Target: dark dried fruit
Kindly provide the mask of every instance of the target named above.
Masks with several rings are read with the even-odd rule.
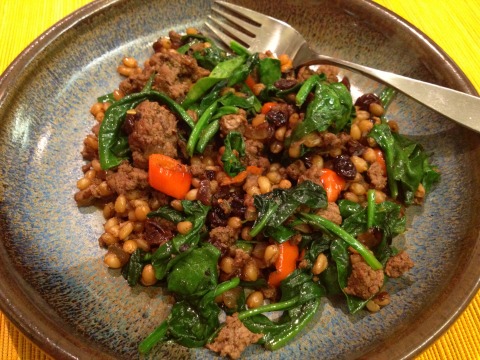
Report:
[[[225,187],[221,187],[219,191],[213,195],[211,202],[212,206],[212,210],[209,213],[208,219],[212,227],[213,226],[226,226],[229,217],[236,216],[243,218],[245,213],[246,207],[244,204],[242,193],[240,189]]]
[[[199,201],[208,206],[211,205],[212,194],[209,180],[202,180],[198,189],[197,198]]]
[[[339,175],[348,180],[353,180],[355,177],[357,173],[356,169],[349,156],[345,155],[338,155],[340,156],[336,156],[333,160],[333,170]]]
[[[174,233],[172,229],[167,226],[163,226],[154,219],[147,219],[145,222],[145,239],[150,245],[155,246],[160,246],[165,243],[169,241],[174,237]],[[167,221],[162,221],[163,225],[165,225]]]
[[[350,156],[360,156],[364,153],[365,149],[365,146],[358,141],[356,140],[349,140],[347,144],[347,150]]]
[[[381,101],[379,97],[376,95],[372,93],[368,93],[361,96],[356,100],[355,105],[355,106],[359,106],[360,109],[365,111],[369,111],[369,107],[371,103],[376,103],[381,105]]]
[[[273,124],[277,128],[287,124],[288,120],[288,114],[284,111],[273,109],[266,114],[266,118],[269,123]]]
[[[346,76],[342,78],[341,83],[344,84],[346,88],[350,91],[351,86],[348,76],[347,78]]]
[[[278,79],[274,84],[275,87],[281,90],[285,90],[289,89],[293,87],[297,84],[297,80],[295,79]]]
[[[215,171],[211,170],[205,170],[205,177],[209,180],[211,181],[215,179]]]
[[[122,129],[124,133],[128,135],[132,133],[134,130],[134,126],[136,121],[137,121],[141,118],[141,114],[134,112],[136,113],[127,113],[125,117],[125,120],[122,126]]]

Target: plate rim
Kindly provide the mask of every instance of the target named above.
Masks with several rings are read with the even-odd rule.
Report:
[[[83,6],[60,20],[46,30],[25,48],[12,62],[0,76],[0,108],[7,100],[20,73],[58,38],[81,23],[98,14],[105,12],[109,8],[126,2],[129,0],[96,0]],[[417,27],[390,10],[381,5],[368,0],[351,0],[348,5],[358,9],[366,8],[380,16],[385,16],[396,23],[420,43],[436,53],[436,54],[450,69],[454,78],[456,89],[472,95],[478,95],[477,91],[466,75],[447,53],[429,37]],[[79,354],[75,354],[67,349],[60,347],[58,343],[47,335],[39,332],[37,327],[31,323],[23,316],[24,312],[15,305],[4,291],[3,281],[0,285],[0,308],[5,316],[28,338],[46,353],[57,358],[63,358],[76,359]],[[460,306],[456,306],[456,311],[440,321],[441,325],[433,331],[429,332],[424,340],[413,344],[401,358],[406,359],[417,355],[423,351],[442,335],[464,311],[480,288],[480,277],[465,296],[457,297],[461,299]],[[95,351],[98,349],[77,349],[86,352],[85,354],[92,355],[91,350]],[[480,247],[480,236],[477,232],[476,248]],[[371,352],[361,357],[372,355]],[[106,356],[99,352],[98,355]]]

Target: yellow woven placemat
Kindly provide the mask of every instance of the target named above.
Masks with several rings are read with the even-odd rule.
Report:
[[[434,40],[438,45],[446,51],[467,75],[480,93],[480,0],[453,1],[443,0],[376,0],[376,2],[387,7],[412,23]],[[24,48],[45,30],[63,17],[92,0],[0,0],[0,74]],[[478,293],[466,310],[446,333],[415,360],[480,360],[480,293]],[[31,342],[6,319],[5,315],[0,312],[0,360],[48,360],[52,359]]]

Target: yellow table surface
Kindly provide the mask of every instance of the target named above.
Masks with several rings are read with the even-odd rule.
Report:
[[[388,8],[412,23],[434,40],[454,60],[470,79],[480,93],[480,0],[377,0],[376,2]],[[4,71],[13,59],[40,34],[63,17],[92,0],[0,0],[0,74]],[[478,293],[466,310],[446,333],[420,355],[417,360],[469,359],[480,359],[480,293]],[[51,359],[12,325],[0,311],[0,360],[12,359]]]

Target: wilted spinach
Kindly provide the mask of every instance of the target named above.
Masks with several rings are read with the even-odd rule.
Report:
[[[273,83],[281,78],[281,70],[280,61],[277,59],[267,57],[261,60],[260,59],[258,66],[258,70],[260,82],[267,86],[272,85]]]
[[[296,232],[282,224],[293,214],[300,205],[304,205],[314,209],[325,208],[327,205],[326,193],[323,187],[310,181],[305,181],[287,190],[279,189],[274,189],[272,192],[261,195],[254,196],[254,204],[258,212],[258,216],[250,233],[251,236],[256,236],[262,231],[279,242],[283,242],[289,239]]]
[[[429,156],[420,145],[416,143],[404,136],[397,133],[392,133],[388,124],[383,123],[374,126],[369,134],[378,144],[384,152],[387,169],[387,173],[390,195],[394,200],[400,195],[407,205],[413,204],[415,193],[421,183],[424,187],[427,193],[435,183],[439,181],[440,175],[429,162]]]
[[[220,251],[215,247],[209,243],[204,243],[199,247],[194,248],[178,255],[169,262],[169,273],[167,277],[167,287],[169,291],[187,298],[202,296],[217,284],[218,273],[217,268],[217,263],[220,256]]]
[[[185,215],[181,212],[172,208],[173,207],[167,206],[163,206],[154,211],[149,212],[147,215],[148,218],[159,217],[163,218],[174,223],[177,223],[185,220]]]
[[[205,345],[219,327],[220,325],[218,318],[221,310],[215,302],[215,297],[239,285],[239,278],[233,278],[233,279],[211,287],[210,290],[201,297],[193,298],[185,298],[179,297],[179,300],[173,305],[172,310],[166,320],[145,339],[139,344],[139,352],[146,355],[157,343],[169,340],[171,339],[184,346],[191,347],[200,347]]]
[[[159,247],[152,255],[152,264],[154,268],[157,279],[161,280],[166,276],[169,269],[169,262],[171,261],[172,255],[178,254],[194,247],[199,243],[201,235],[201,230],[203,229],[210,207],[204,205],[198,201],[189,201],[183,200],[182,204],[185,214],[187,215],[186,220],[192,222],[193,226],[191,231],[186,234],[177,234],[173,239]]]
[[[319,308],[321,297],[326,296],[326,291],[320,284],[313,282],[311,276],[299,270],[297,270],[288,277],[282,281],[280,289],[282,295],[279,302],[262,306],[261,307],[239,313],[239,317],[247,328],[253,332],[261,333],[265,336],[259,341],[269,350],[276,350],[284,346],[300,332],[308,323],[313,317]],[[263,314],[266,312],[284,310],[283,314],[277,321],[273,321]]]
[[[133,287],[137,284],[140,278],[142,270],[145,264],[144,258],[145,254],[141,249],[137,249],[132,253],[128,262],[122,269],[122,273],[123,277],[127,280],[128,285]]]
[[[209,90],[219,82],[230,77],[235,71],[239,67],[245,62],[246,58],[242,56],[236,56],[224,61],[217,64],[208,77],[202,78],[195,83],[191,88],[187,94],[186,97],[182,103],[182,106],[186,109],[196,102]]]
[[[242,134],[238,132],[233,131],[228,133],[224,141],[225,150],[221,158],[225,172],[231,177],[237,176],[236,175],[245,169],[240,160],[240,158],[245,157],[245,143]]]
[[[99,159],[102,169],[107,170],[116,166],[128,158],[128,142],[126,135],[123,133],[121,128],[124,122],[127,111],[134,108],[139,104],[145,100],[156,101],[166,105],[173,112],[185,121],[189,126],[193,127],[195,123],[180,105],[166,95],[154,90],[148,90],[128,95],[112,104],[105,112],[105,116],[101,124],[98,137],[99,145]]]
[[[341,83],[329,83],[318,76],[317,81],[314,85],[306,82],[304,85],[306,87],[297,101],[303,103],[310,88],[314,89],[314,98],[308,105],[306,111],[305,118],[294,130],[292,134],[291,141],[296,141],[308,134],[314,131],[323,131],[328,130],[337,133],[344,129],[350,122],[354,111],[352,98],[350,93],[346,87]]]

